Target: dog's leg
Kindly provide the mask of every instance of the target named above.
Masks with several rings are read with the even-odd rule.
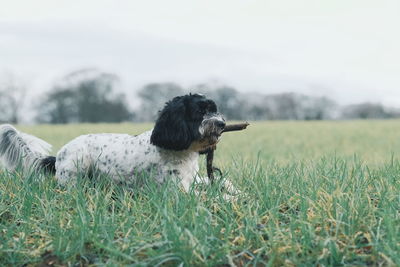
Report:
[[[230,180],[225,178],[223,182],[224,199],[229,200],[235,200],[236,202],[238,195],[239,197],[240,191],[232,184]]]
[[[237,200],[237,198],[240,193],[240,191],[231,183],[229,179],[223,178],[223,182],[222,180],[220,184],[221,193],[223,194],[223,198],[228,201],[231,200]],[[196,175],[194,182],[197,184],[202,184],[206,186],[211,186],[211,182],[209,178],[208,177]],[[214,184],[219,184],[219,181],[215,181],[216,183]],[[196,191],[197,195],[200,192]]]
[[[199,176],[199,170],[198,166],[193,166],[189,171],[185,171],[189,168],[178,169],[174,172],[168,171],[165,172],[165,175],[172,174],[176,174],[175,179],[177,179],[185,192],[190,192],[193,184],[196,185],[197,189],[195,189],[195,194],[200,196],[201,191],[201,186],[211,186],[211,182],[209,178],[205,176]],[[225,178],[215,179],[215,184],[219,184],[224,199],[228,200],[232,200],[236,199],[236,197],[241,191],[237,190],[229,180]],[[221,182],[220,179],[224,179]],[[198,184],[200,187],[197,187]]]

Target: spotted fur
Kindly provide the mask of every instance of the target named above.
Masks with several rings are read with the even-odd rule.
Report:
[[[46,150],[36,148],[43,146],[48,148],[48,144],[39,139],[24,139],[25,134],[19,132],[10,125],[0,126],[0,154],[7,169],[14,170],[17,162],[23,162],[23,166],[27,167],[31,165],[37,170],[55,171],[55,175],[60,185],[72,182],[82,174],[88,174],[93,170],[106,174],[115,181],[127,183],[133,183],[145,174],[161,184],[168,179],[175,179],[187,192],[194,181],[207,181],[207,178],[199,178],[199,153],[218,142],[225,125],[225,121],[222,115],[217,112],[217,107],[214,102],[201,95],[193,94],[176,97],[168,102],[160,113],[154,128],[137,136],[125,134],[92,134],[79,136],[62,147],[55,159],[49,156]],[[228,181],[227,186],[232,187]]]

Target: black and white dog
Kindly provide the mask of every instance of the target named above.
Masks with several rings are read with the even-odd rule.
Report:
[[[56,178],[60,184],[66,184],[76,179],[79,173],[88,173],[94,169],[106,174],[116,181],[131,183],[145,172],[150,173],[159,184],[169,179],[174,179],[181,184],[185,191],[188,191],[194,182],[208,182],[207,178],[199,176],[199,152],[203,151],[217,143],[225,126],[225,121],[222,115],[218,113],[216,104],[211,100],[197,94],[190,94],[176,97],[167,103],[159,115],[154,128],[137,136],[125,134],[92,134],[79,136],[62,147],[55,157],[49,156],[51,145],[40,139],[18,131],[11,125],[0,125],[0,157],[8,170],[13,170],[20,165],[25,169],[29,169],[34,171],[43,170],[55,173]],[[231,193],[237,192],[229,181],[225,181],[225,188]]]

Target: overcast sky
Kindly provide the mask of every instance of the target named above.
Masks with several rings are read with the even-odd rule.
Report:
[[[30,86],[31,93],[36,95],[50,88],[52,83],[70,71],[88,67],[97,67],[102,70],[119,74],[122,79],[124,89],[132,91],[147,82],[175,81],[186,86],[204,82],[215,82],[229,84],[244,92],[255,92],[272,93],[287,91],[329,96],[343,104],[364,101],[382,102],[388,105],[400,107],[400,1],[370,0],[303,0],[245,1],[225,0],[199,1],[189,0],[147,1],[57,0],[0,0],[0,71],[12,72],[24,78]]]

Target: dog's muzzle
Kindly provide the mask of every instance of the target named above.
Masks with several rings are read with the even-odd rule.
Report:
[[[203,139],[207,140],[211,144],[215,144],[218,142],[221,135],[226,125],[225,120],[221,114],[217,113],[213,113],[213,114],[206,115],[203,121],[202,122],[199,130],[201,134]]]

